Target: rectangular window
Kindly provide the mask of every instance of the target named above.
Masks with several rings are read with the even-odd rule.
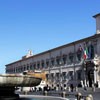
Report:
[[[73,71],[70,71],[69,74],[69,80],[73,80]]]
[[[62,79],[65,80],[66,80],[66,72],[63,72],[62,75]]]
[[[78,70],[77,73],[77,79],[80,80],[81,80],[81,75],[82,71],[80,70]]]
[[[46,68],[50,67],[49,66],[49,61],[46,61]]]

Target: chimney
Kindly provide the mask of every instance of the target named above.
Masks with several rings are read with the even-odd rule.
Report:
[[[96,20],[96,34],[100,34],[100,13],[98,14],[97,14],[93,16]]]

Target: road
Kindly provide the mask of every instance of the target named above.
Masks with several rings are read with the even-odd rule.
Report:
[[[95,89],[97,90],[93,91],[92,88],[88,88],[87,90],[82,89],[84,88],[79,88],[77,92],[75,91],[71,92],[65,91],[67,94],[71,94],[72,95],[67,95],[66,98],[72,98],[76,98],[74,94],[81,93],[82,95],[83,96],[88,96],[90,93],[93,97],[93,100],[100,100],[100,89]],[[61,97],[61,94],[58,94],[64,92],[62,91],[49,91],[47,95],[48,96]],[[33,95],[34,96],[38,95],[39,96],[43,96],[44,95],[42,91],[39,92],[39,91],[35,92],[29,92],[28,95]],[[71,99],[69,99],[71,100],[73,100]],[[51,93],[51,94],[50,95],[50,93]],[[85,98],[86,97],[84,97],[84,98]],[[76,99],[73,99],[74,100]]]

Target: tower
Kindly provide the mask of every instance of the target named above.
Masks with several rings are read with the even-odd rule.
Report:
[[[96,20],[96,34],[100,34],[100,13],[98,14],[97,14],[93,16]]]

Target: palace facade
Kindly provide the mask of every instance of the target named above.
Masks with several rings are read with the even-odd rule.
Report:
[[[100,14],[96,14],[98,15],[93,16],[96,20],[96,33],[92,36],[76,41],[59,47],[34,55],[33,56],[31,51],[25,56],[21,58],[23,59],[7,64],[6,67],[6,73],[11,73],[9,74],[18,73],[22,73],[23,71],[30,70],[39,70],[46,71],[47,75],[48,84],[51,84],[52,86],[56,85],[57,86],[62,86],[64,87],[69,85],[72,84],[75,86],[86,86],[90,87],[93,85],[97,85],[99,88],[100,86]]]

